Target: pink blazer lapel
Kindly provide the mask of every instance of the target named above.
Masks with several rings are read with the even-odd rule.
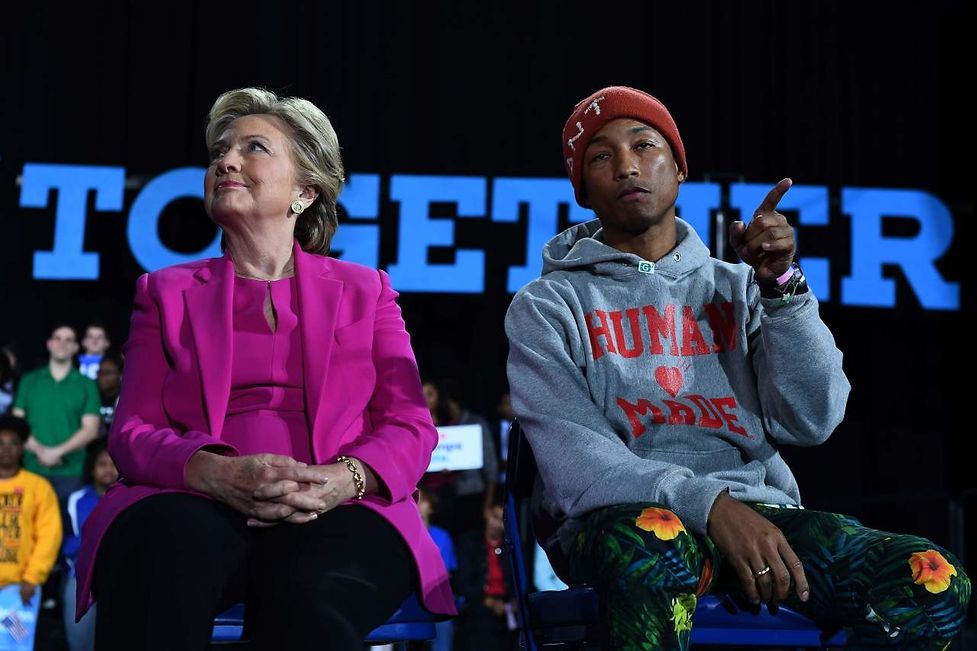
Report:
[[[201,284],[184,290],[186,307],[198,360],[205,412],[212,436],[220,438],[230,394],[232,357],[234,268],[230,255],[216,258],[194,274]],[[327,403],[327,393],[329,362],[333,346],[336,321],[343,293],[343,282],[331,277],[330,258],[304,253],[296,240],[294,250],[303,355],[303,378],[308,424],[312,433],[323,431],[322,406]]]
[[[229,399],[232,357],[233,265],[228,255],[221,258],[215,258],[206,266],[197,271],[195,277],[202,283],[184,290],[184,295],[200,372],[200,383],[203,390],[203,401],[211,435],[220,438]]]
[[[331,258],[307,253],[303,251],[296,240],[294,245],[295,269],[299,295],[300,321],[303,355],[303,375],[308,424],[313,437],[327,429],[328,425],[323,419],[328,398],[327,393],[329,368],[337,319],[343,294],[343,282],[332,277]]]

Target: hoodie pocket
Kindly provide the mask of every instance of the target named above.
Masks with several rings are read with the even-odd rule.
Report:
[[[766,472],[762,463],[754,460],[745,464],[741,452],[736,448],[730,447],[721,450],[703,451],[683,451],[654,449],[643,451],[640,456],[687,468],[697,477],[713,479],[750,486],[763,486]]]

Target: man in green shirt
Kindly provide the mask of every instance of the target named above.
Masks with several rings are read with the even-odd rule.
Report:
[[[60,325],[55,327],[46,343],[50,356],[48,365],[23,376],[13,406],[13,414],[28,419],[32,433],[25,446],[24,468],[47,478],[53,485],[63,508],[70,493],[81,487],[85,448],[97,436],[99,424],[100,397],[96,383],[84,376],[73,366],[73,358],[79,348],[75,331],[70,325]]]

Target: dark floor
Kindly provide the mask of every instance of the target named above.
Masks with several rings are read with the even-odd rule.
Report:
[[[35,651],[68,651],[65,639],[60,608],[46,610],[42,609],[39,616],[37,633],[35,643]],[[969,622],[965,629],[951,647],[955,651],[977,651],[977,623]],[[768,649],[765,651],[776,651],[776,649]],[[489,648],[483,651],[494,651]]]

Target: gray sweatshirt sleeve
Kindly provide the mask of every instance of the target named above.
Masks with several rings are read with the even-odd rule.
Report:
[[[717,495],[728,487],[726,482],[694,476],[688,468],[636,456],[615,431],[590,394],[584,372],[583,336],[566,302],[550,287],[538,282],[516,295],[507,313],[505,325],[510,344],[508,372],[513,408],[522,425],[534,453],[545,488],[545,504],[557,520],[582,516],[595,509],[612,505],[645,502],[660,502],[675,512],[691,530],[706,533],[709,512]]]
[[[772,438],[782,443],[804,446],[816,445],[825,441],[843,419],[850,387],[842,368],[842,353],[837,347],[830,331],[820,318],[817,300],[811,291],[797,297],[787,305],[780,306],[777,300],[761,299],[756,285],[751,285],[751,330],[748,334],[765,429]]]

